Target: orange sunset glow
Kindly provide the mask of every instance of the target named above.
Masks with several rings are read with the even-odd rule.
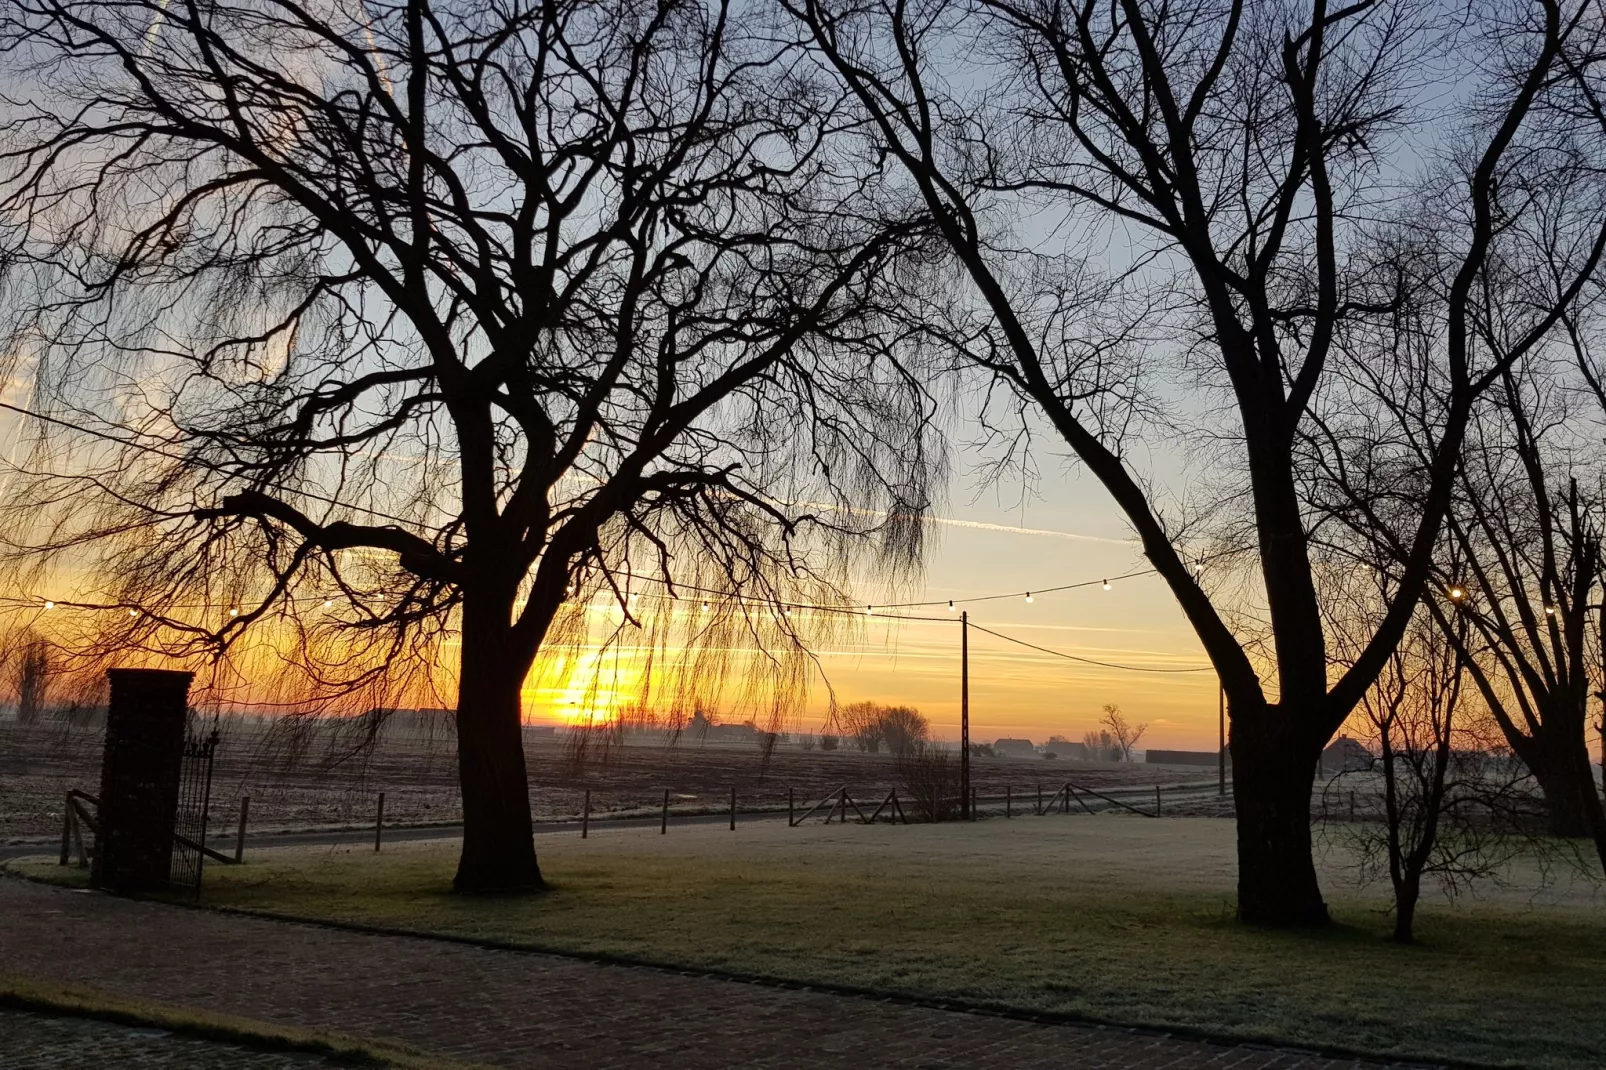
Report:
[[[863,617],[855,634],[815,649],[820,669],[797,729],[818,730],[827,718],[832,694],[841,702],[863,700],[914,705],[929,717],[940,738],[958,738],[960,694],[959,618],[941,603],[950,598],[969,613],[972,623],[1063,654],[1134,667],[1174,670],[1208,665],[1202,649],[1162,581],[1152,575],[1113,580],[1107,592],[1099,582],[1073,591],[965,602],[986,596],[1118,576],[1147,566],[1115,512],[1096,487],[1067,477],[1055,489],[1055,497],[1008,510],[978,504],[951,510],[931,526],[931,546],[923,579],[905,590],[873,592],[862,601],[939,603],[895,613],[934,619],[891,619],[891,610]],[[1130,718],[1151,725],[1145,741],[1157,747],[1213,749],[1217,730],[1217,684],[1214,672],[1142,672],[1100,667],[1039,653],[972,628],[970,636],[972,730],[975,739],[1022,735],[1039,741],[1055,733],[1074,738],[1096,726],[1103,704],[1118,703]],[[524,691],[527,719],[559,724],[609,719],[617,709],[638,704],[646,649],[625,643],[609,650],[557,655],[538,665]],[[719,712],[724,719],[741,719],[749,714],[731,705]],[[593,614],[617,612],[598,604]]]

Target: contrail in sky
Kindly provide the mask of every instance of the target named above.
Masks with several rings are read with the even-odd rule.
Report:
[[[933,516],[926,518],[928,522],[948,526],[1013,534],[1050,537],[1081,541],[1087,541],[1118,545],[1134,545],[1135,539],[1119,539],[1045,529],[1026,528],[953,518]]]

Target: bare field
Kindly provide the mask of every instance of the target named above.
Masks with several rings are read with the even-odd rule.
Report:
[[[437,734],[393,732],[366,749],[349,729],[321,725],[295,744],[259,723],[223,721],[214,774],[213,811],[224,825],[232,820],[242,795],[250,796],[251,827],[258,832],[360,825],[373,821],[378,792],[384,792],[386,825],[450,823],[460,819],[455,742],[448,728]],[[678,813],[724,809],[734,785],[741,809],[786,807],[789,789],[801,807],[844,785],[857,797],[880,797],[897,781],[891,756],[777,747],[766,760],[756,745],[653,742],[596,749],[579,765],[561,739],[531,737],[526,743],[533,810],[539,820],[578,816],[585,790],[591,790],[594,815],[657,811],[666,788]],[[64,794],[70,789],[97,791],[102,742],[101,729],[54,723],[26,726],[0,721],[0,844],[49,840],[60,832]],[[1049,796],[1068,778],[1096,790],[1207,781],[1212,771],[1066,761],[978,758],[972,760],[972,784],[983,795],[1013,791],[1024,806],[1033,804],[1039,787]],[[1212,813],[1217,806],[1214,800],[1178,800],[1176,813]]]

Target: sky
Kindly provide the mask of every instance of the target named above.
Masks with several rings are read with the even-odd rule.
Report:
[[[1018,484],[998,483],[994,494],[973,495],[961,465],[940,520],[930,526],[931,542],[922,580],[894,595],[898,601],[961,599],[1094,581],[1079,590],[984,601],[966,606],[971,622],[1060,653],[1136,667],[1175,669],[1208,666],[1201,645],[1161,579],[1152,575],[1113,580],[1109,592],[1098,581],[1148,567],[1119,512],[1095,480],[1068,470],[1045,470],[1032,495],[1023,499]],[[1025,737],[1039,743],[1056,733],[1074,740],[1098,726],[1104,704],[1118,704],[1130,722],[1148,724],[1145,747],[1214,750],[1217,736],[1217,686],[1214,672],[1160,673],[1116,670],[1081,664],[1020,647],[972,628],[970,632],[970,696],[972,740],[988,743],[999,737]],[[820,731],[833,691],[838,702],[870,701],[914,706],[929,718],[938,739],[958,739],[960,714],[960,641],[958,616],[939,606],[901,612],[941,618],[932,622],[867,618],[856,637],[816,650],[825,680],[815,683],[798,730]],[[525,694],[527,717],[540,723],[569,721],[592,673],[603,674],[597,685],[608,702],[609,671],[593,662],[543,682],[533,678]],[[740,719],[738,710],[725,710],[724,719]]]

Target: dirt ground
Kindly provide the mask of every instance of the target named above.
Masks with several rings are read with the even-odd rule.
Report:
[[[384,792],[386,825],[450,823],[460,819],[455,746],[450,730],[386,732],[369,748],[348,728],[323,724],[294,739],[261,723],[222,721],[211,799],[214,827],[232,825],[242,796],[250,796],[250,825],[256,832],[347,827],[372,822],[379,792]],[[594,815],[657,811],[667,788],[676,813],[725,809],[734,785],[740,809],[787,806],[789,791],[800,808],[845,785],[856,798],[878,801],[898,779],[891,756],[777,746],[767,757],[754,744],[649,742],[595,749],[579,764],[561,738],[531,736],[526,742],[533,811],[539,820],[576,817],[589,788]],[[97,792],[102,743],[101,728],[55,723],[27,726],[0,721],[0,844],[47,841],[60,834],[64,794],[70,789]],[[1213,769],[976,757],[972,763],[972,783],[982,796],[1013,792],[1022,807],[1035,804],[1038,788],[1048,797],[1067,779],[1096,790],[1202,783],[1212,778]],[[1192,795],[1167,803],[1168,812],[1209,817],[1223,808],[1215,799]]]

